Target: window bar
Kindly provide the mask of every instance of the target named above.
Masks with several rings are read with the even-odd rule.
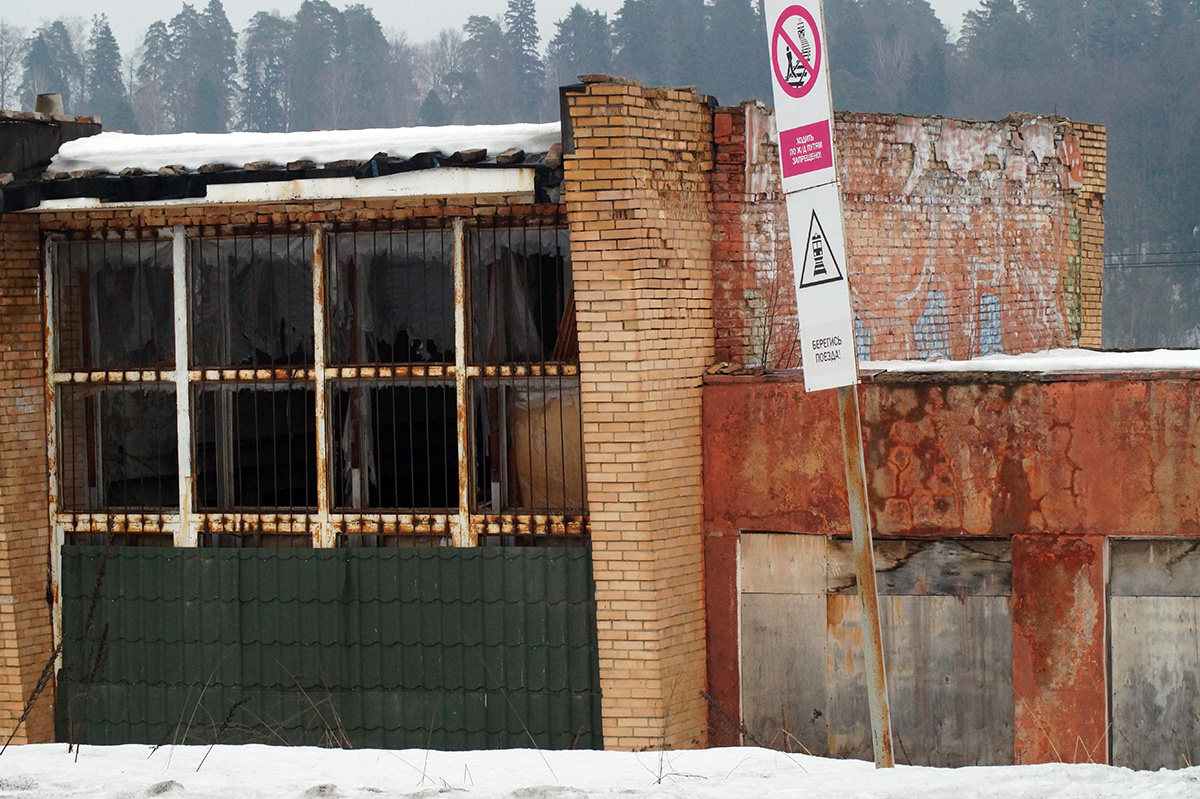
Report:
[[[313,530],[313,548],[332,548],[335,544],[335,536],[330,520],[330,503],[328,473],[329,441],[329,430],[327,421],[326,348],[327,338],[326,334],[325,247],[326,240],[323,229],[315,225],[312,229],[313,244],[312,253],[313,328],[316,435],[317,501],[317,520]]]
[[[191,521],[191,511],[194,480],[192,469],[190,390],[188,376],[188,332],[189,300],[187,290],[187,242],[184,227],[178,226],[173,229],[172,234],[175,369],[174,376],[176,400],[178,451],[179,507],[178,529],[174,533],[174,546],[179,547],[195,547],[197,543],[197,531]]]
[[[469,419],[467,369],[467,335],[466,331],[467,301],[467,292],[465,275],[464,226],[461,218],[453,221],[454,261],[455,321],[455,371],[458,466],[458,514],[453,531],[453,543],[457,548],[476,545],[470,526],[471,474],[469,459]]]
[[[57,517],[59,505],[57,387],[52,377],[58,369],[56,309],[54,299],[57,258],[57,241],[49,237],[45,243],[45,262],[43,288],[43,306],[45,325],[45,337],[44,356],[47,379],[45,398],[46,408],[48,471],[48,505],[51,524],[51,541],[50,554],[53,640],[56,646],[62,641],[62,612],[61,589],[62,566],[61,551],[65,536],[64,527]],[[61,669],[62,661],[60,652],[56,665]]]

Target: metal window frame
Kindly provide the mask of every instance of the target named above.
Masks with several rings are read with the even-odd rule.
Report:
[[[478,512],[474,509],[474,413],[471,391],[486,380],[518,380],[539,377],[578,377],[578,364],[549,363],[480,365],[470,363],[471,313],[467,223],[458,217],[446,227],[453,234],[453,265],[455,360],[453,364],[330,365],[327,314],[330,236],[336,234],[330,223],[294,227],[292,235],[312,237],[311,277],[314,361],[311,367],[231,368],[197,368],[189,362],[191,337],[190,246],[201,233],[200,227],[172,226],[147,232],[172,243],[172,288],[175,365],[173,369],[137,369],[94,371],[61,371],[58,347],[59,325],[55,296],[60,245],[95,237],[49,234],[44,237],[43,313],[44,317],[49,512],[51,524],[51,580],[56,638],[61,634],[61,549],[70,533],[170,534],[174,547],[198,547],[202,533],[248,533],[310,535],[313,548],[334,548],[342,535],[430,535],[448,538],[453,547],[477,547],[482,536],[586,536],[588,514],[565,511],[560,513]],[[333,509],[330,483],[332,430],[329,415],[330,392],[338,381],[349,379],[404,381],[416,378],[453,382],[455,392],[458,471],[457,509],[425,510],[364,509],[345,512]],[[261,384],[274,382],[310,385],[315,394],[317,503],[316,509],[266,509],[247,512],[210,512],[196,509],[193,388],[206,383]],[[62,509],[59,469],[59,417],[62,385],[111,385],[145,384],[174,387],[180,499],[177,509],[158,512],[115,510],[72,511]]]

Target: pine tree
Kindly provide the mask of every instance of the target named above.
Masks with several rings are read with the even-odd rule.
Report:
[[[165,133],[172,129],[168,80],[171,72],[171,38],[166,24],[160,20],[152,23],[148,28],[141,47],[141,58],[134,73],[135,85],[132,97],[138,129],[146,133],[154,134]]]
[[[441,99],[436,91],[431,89],[427,93],[425,98],[421,105],[419,113],[419,120],[422,125],[437,126],[446,125],[451,122],[449,109]]]
[[[243,86],[239,119],[241,129],[252,131],[287,131],[287,111],[289,70],[287,58],[292,32],[291,21],[275,14],[260,11],[255,14],[245,30],[242,57]]]
[[[712,94],[727,105],[750,99],[770,99],[771,92],[766,32],[756,4],[747,0],[714,0],[709,7],[706,54],[702,62],[704,68],[698,81],[705,92]]]
[[[496,19],[484,16],[470,16],[464,27],[466,38],[464,45],[465,60],[462,83],[462,120],[471,123],[493,123],[514,121],[513,111],[516,104],[512,63],[508,58],[508,43],[500,22]]]
[[[90,113],[101,116],[106,130],[117,130],[129,132],[137,132],[132,108],[122,77],[122,63],[118,45],[104,14],[94,17],[87,52],[87,91]]]
[[[540,117],[540,102],[545,71],[538,50],[540,39],[536,17],[536,8],[534,0],[509,0],[505,16],[505,37],[510,67],[517,84],[514,92],[516,103],[515,118],[520,121],[537,121]]]
[[[598,11],[587,10],[577,2],[564,18],[555,23],[557,31],[548,48],[549,76],[555,93],[558,86],[573,82],[581,74],[609,74],[612,69],[612,43],[611,28],[605,15]]]
[[[34,105],[37,94],[54,92],[61,93],[64,108],[71,112],[73,102],[79,98],[83,91],[85,81],[83,63],[74,44],[70,32],[62,20],[56,20],[49,25],[39,28],[29,42],[24,59],[24,70],[20,93],[31,109]]]
[[[236,89],[237,55],[237,40],[220,0],[211,0],[199,17],[197,33],[198,46],[195,50],[195,103],[192,108],[188,129],[200,132],[224,132],[228,130],[232,114],[234,93]]]
[[[162,89],[170,132],[192,131],[198,114],[196,108],[199,101],[197,91],[204,44],[201,30],[202,18],[193,5],[184,2],[180,11],[168,23],[169,34],[167,56],[167,66]]]
[[[290,78],[287,105],[289,116],[288,130],[311,130],[329,126],[328,121],[338,117],[342,102],[338,92],[339,85],[332,71],[338,48],[338,41],[341,24],[341,12],[324,0],[304,0],[296,14],[288,55],[288,67]]]
[[[331,121],[335,127],[372,127],[393,121],[387,118],[388,103],[386,98],[389,90],[388,80],[391,64],[391,49],[379,23],[371,10],[360,4],[348,6],[342,13],[337,49],[333,67],[339,86],[337,90],[342,99],[338,117]]]
[[[660,0],[624,0],[613,23],[613,34],[616,46],[615,62],[618,71],[622,76],[651,82],[662,79],[661,50],[667,44],[662,34]]]

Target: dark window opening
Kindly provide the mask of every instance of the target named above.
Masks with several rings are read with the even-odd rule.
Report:
[[[229,511],[250,508],[315,508],[317,504],[315,397],[312,387],[299,388],[276,384],[238,385],[203,385],[195,391],[194,469],[196,476],[196,498],[201,510]]]
[[[173,509],[178,507],[179,493],[175,392],[172,386],[100,386],[67,384],[59,387],[59,456],[60,506],[67,510],[84,511],[103,509]]]
[[[334,505],[337,509],[385,508],[392,509],[442,509],[458,507],[458,454],[455,386],[451,383],[382,385],[363,382],[347,385],[340,382],[333,394],[331,449],[333,465]]]
[[[210,367],[305,365],[313,364],[312,235],[244,238],[206,239],[192,242],[190,279],[191,303],[191,366]]]
[[[69,242],[57,246],[55,306],[57,326],[57,348],[60,368],[69,371],[148,369],[168,369],[174,367],[172,246],[170,241]]]
[[[399,232],[372,232],[336,235],[332,240],[332,268],[330,278],[330,314],[331,362],[337,364],[454,363],[454,236],[448,231],[425,231],[419,229]]]
[[[571,280],[568,231],[558,228],[522,227],[483,229],[471,233],[469,252],[471,287],[472,343],[473,362],[480,365],[495,365],[507,363],[574,362],[579,358]]]

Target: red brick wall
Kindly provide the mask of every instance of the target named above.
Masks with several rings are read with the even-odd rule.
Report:
[[[1194,454],[1200,416],[1200,379],[1191,374],[1073,378],[1041,383],[1007,383],[973,380],[865,383],[860,389],[870,509],[877,536],[1012,538],[1013,546],[1014,681],[1017,759],[1021,762],[1106,758],[1107,706],[1104,545],[1106,536],[1200,536],[1200,464]],[[849,530],[840,435],[833,392],[806,393],[799,378],[769,375],[762,377],[710,377],[704,389],[706,586],[710,693],[735,717],[739,711],[737,643],[737,537],[741,530],[847,534]],[[737,743],[737,731],[720,715],[712,712],[710,742],[721,745]]]
[[[1015,117],[993,123],[886,115],[838,113],[834,124],[846,225],[847,249],[861,349],[873,360],[934,357],[966,358],[997,351],[1015,353],[1064,346],[1099,346],[1103,226],[1104,130],[1096,125],[1075,125],[1063,119]],[[748,105],[718,110],[715,120],[718,165],[714,176],[714,277],[718,359],[752,367],[786,368],[795,364],[793,290],[788,237],[769,109]]]
[[[0,220],[0,438],[0,734],[6,739],[18,720],[52,651],[51,606],[48,600],[48,493],[42,310],[38,229],[36,217],[7,216]],[[49,685],[15,739],[17,743],[53,741],[53,685]]]

